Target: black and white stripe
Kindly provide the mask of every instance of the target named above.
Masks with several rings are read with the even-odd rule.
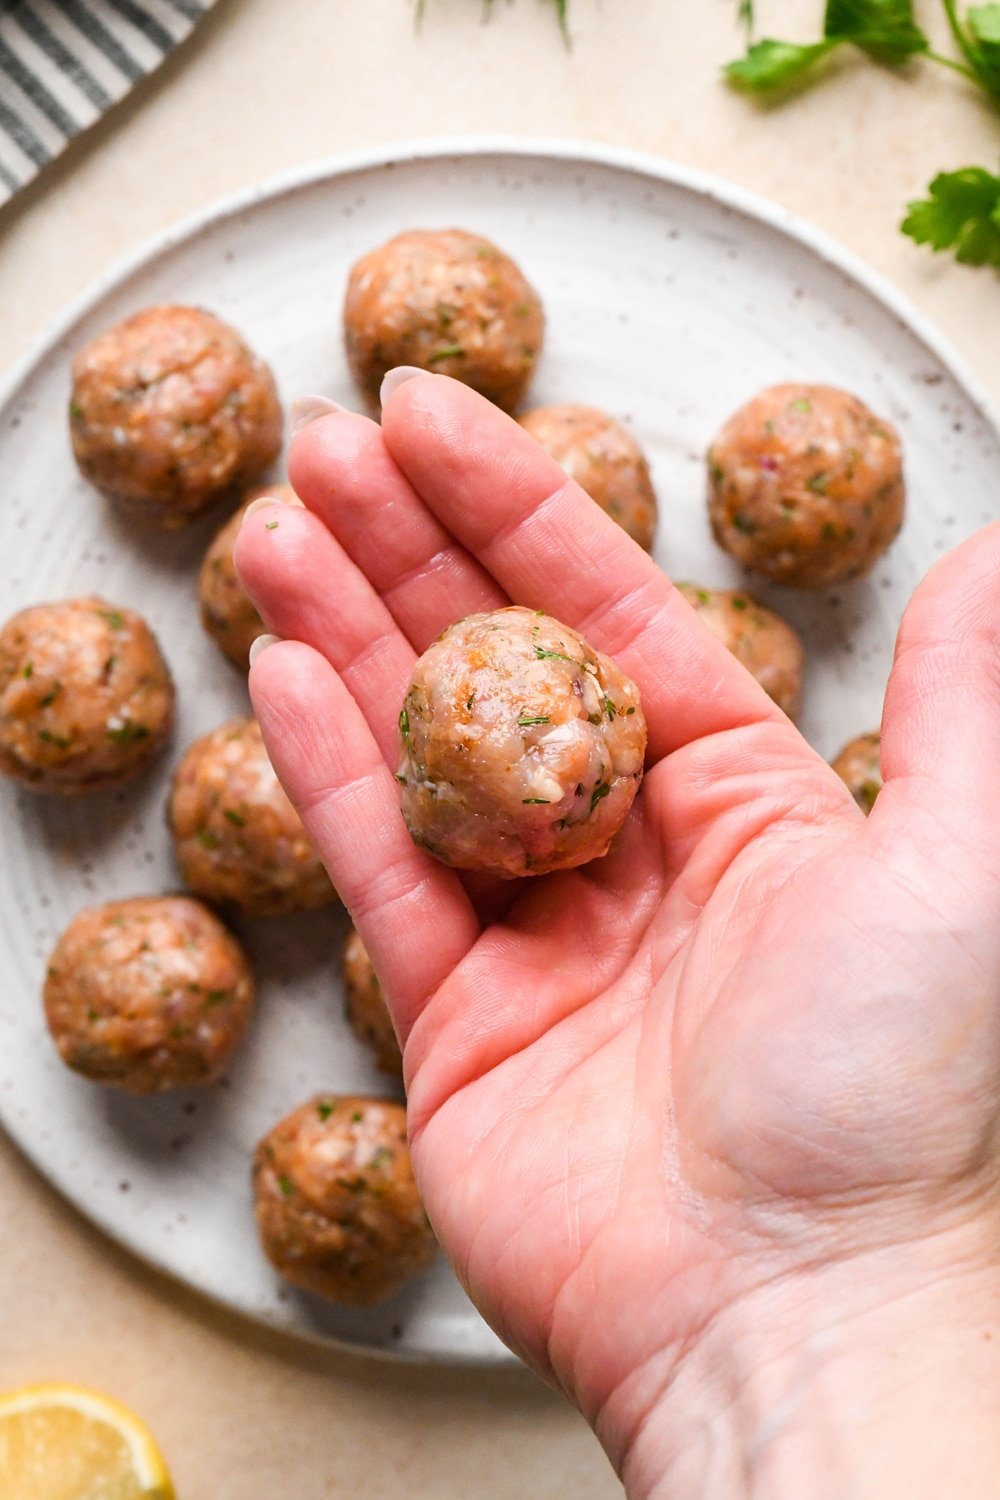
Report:
[[[215,0],[0,0],[0,202],[11,196],[64,148],[68,141],[91,124],[157,66],[175,45],[186,37]]]

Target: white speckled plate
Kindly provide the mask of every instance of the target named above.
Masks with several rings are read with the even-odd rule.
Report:
[[[77,803],[51,802],[0,786],[0,1114],[8,1131],[52,1182],[91,1219],[140,1256],[235,1310],[292,1333],[395,1356],[490,1362],[508,1357],[443,1264],[390,1305],[362,1312],[332,1308],[283,1286],[260,1256],[253,1223],[247,1168],[254,1141],[280,1116],[316,1089],[378,1090],[385,1085],[344,1023],[337,956],[345,925],[341,914],[239,925],[260,972],[261,1001],[250,1039],[221,1087],[145,1101],[90,1087],[60,1066],[43,1027],[39,996],[47,952],[78,907],[104,899],[170,889],[177,883],[161,813],[170,769],[189,740],[248,707],[244,684],[199,629],[195,605],[196,562],[218,518],[177,538],[145,537],[118,521],[73,470],[65,424],[70,352],[104,326],[152,301],[200,302],[233,322],[274,366],[284,399],[312,390],[355,401],[340,345],[339,312],[347,268],[362,253],[404,227],[463,225],[493,238],[516,257],[543,297],[548,316],[548,341],[532,398],[590,402],[623,416],[649,453],[663,513],[657,559],[681,578],[724,585],[740,574],[710,540],[703,497],[703,451],[721,420],[762,385],[792,378],[846,385],[902,429],[911,499],[903,535],[869,580],[817,598],[761,589],[804,632],[809,659],[803,730],[829,756],[851,735],[877,725],[895,629],[911,588],[939,553],[997,514],[1000,437],[981,392],[941,340],[892,290],[819,234],[730,186],[650,159],[566,143],[478,141],[418,145],[322,164],[210,210],[149,244],[77,303],[10,378],[0,399],[0,503],[4,540],[0,611],[92,590],[142,610],[160,636],[180,687],[180,720],[174,748],[138,785]]]

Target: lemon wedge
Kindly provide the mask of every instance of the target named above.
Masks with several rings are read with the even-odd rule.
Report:
[[[0,1395],[0,1495],[7,1500],[174,1500],[174,1491],[165,1464],[148,1429],[130,1410],[101,1393],[71,1385],[48,1383],[26,1387]]]

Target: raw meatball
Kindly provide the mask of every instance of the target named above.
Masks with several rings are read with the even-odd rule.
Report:
[[[657,504],[647,461],[635,440],[622,424],[602,411],[582,405],[567,404],[534,409],[519,420],[521,424],[557,462],[644,550],[651,551],[657,520]]]
[[[799,705],[804,662],[804,650],[797,632],[776,614],[745,592],[717,589],[705,589],[680,582],[677,589],[699,613],[704,623],[754,677],[779,707],[792,719],[796,717]]]
[[[409,1277],[423,1270],[435,1255],[436,1243],[414,1182],[403,1106],[390,1100],[348,1096],[318,1095],[281,1121],[257,1146],[253,1168],[256,1214],[263,1250],[274,1267],[293,1284],[338,1303],[371,1304],[391,1294]]]
[[[196,741],[186,752],[176,772],[168,808],[168,822],[174,839],[175,853],[185,882],[202,896],[233,905],[253,916],[272,916],[324,907],[336,899],[335,891],[268,759],[258,722],[249,718],[233,720]]]
[[[383,377],[394,366],[408,364],[462,380],[508,411],[517,406],[533,376],[544,335],[544,316],[538,296],[513,261],[483,237],[455,229],[440,231],[413,230],[401,234],[357,261],[350,273],[344,307],[345,342],[350,369],[361,387],[375,399]]]
[[[198,585],[202,625],[224,653],[238,667],[247,671],[250,645],[266,629],[255,607],[240,582],[233,561],[234,546],[247,508],[254,500],[265,496],[281,503],[297,503],[295,492],[288,483],[278,485],[258,487],[245,496],[240,508],[221,529],[210,544],[200,570]]]
[[[155,306],[138,313],[95,338],[74,357],[70,420],[73,451],[82,474],[107,496],[146,522],[171,529],[179,527],[229,492],[254,480],[274,459],[281,448],[283,420],[273,376],[232,327],[205,310],[181,306]]]
[[[389,1014],[383,992],[367,951],[357,931],[352,928],[345,942],[342,957],[347,1015],[352,1028],[358,1038],[369,1045],[374,1053],[378,1067],[384,1072],[402,1078],[403,1068],[401,1052]]]
[[[413,840],[446,863],[508,878],[570,868],[604,855],[627,814],[642,778],[646,731],[637,688],[611,660],[592,649],[576,631],[539,612],[513,607],[468,617],[447,629],[417,662],[400,718],[402,812]]]
[[[0,631],[0,771],[37,791],[75,795],[117,784],[139,771],[160,749],[171,731],[175,694],[170,673],[153,634],[139,615],[94,596],[67,601],[30,607],[13,616]]]
[[[134,898],[81,911],[62,935],[50,959],[44,991],[45,1019],[64,1063],[94,1081],[144,1093],[208,1082],[220,1073],[244,1034],[253,1007],[254,985],[247,959],[231,934],[202,903],[182,896]]]
[[[895,430],[852,395],[827,386],[788,384],[767,389],[738,411],[724,426],[708,452],[710,520],[716,540],[738,560],[782,583],[816,589],[864,575],[887,549],[901,528],[904,509],[904,486],[900,443]]]
[[[880,734],[876,732],[861,735],[844,746],[831,765],[848,787],[859,806],[866,814],[870,813],[883,784],[880,763]]]

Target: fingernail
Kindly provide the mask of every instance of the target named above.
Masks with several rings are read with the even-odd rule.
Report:
[[[281,638],[274,634],[266,634],[261,635],[254,639],[249,649],[249,664],[252,667],[256,660],[265,648],[279,642]]]
[[[294,435],[311,422],[324,415],[346,412],[346,408],[331,400],[319,395],[307,395],[293,400],[290,411],[291,425],[291,433]]]
[[[403,384],[416,377],[430,372],[415,366],[401,365],[388,371],[382,381],[380,391],[380,403],[383,409],[390,398]]]
[[[243,516],[243,525],[251,517],[266,508],[282,508],[292,502],[285,502],[277,497],[264,495],[255,499],[248,504]],[[302,505],[301,500],[297,504]]]

